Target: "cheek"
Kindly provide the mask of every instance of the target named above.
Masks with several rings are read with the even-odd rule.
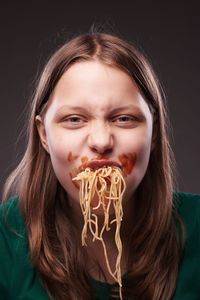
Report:
[[[54,142],[53,143],[49,143],[49,152],[53,166],[56,166],[58,164],[66,164],[68,160],[67,161],[69,150],[63,142],[54,140]]]
[[[138,172],[138,176],[143,177],[145,173],[148,166],[149,159],[151,150],[151,136],[149,137],[145,137],[138,142],[135,151],[136,149],[136,154],[137,158],[136,161],[136,171]]]
[[[79,186],[77,182],[76,181],[72,181],[72,179],[76,174],[75,175],[74,162],[78,159],[78,155],[76,155],[71,146],[58,143],[57,144],[55,143],[51,148],[50,155],[53,168],[56,176],[58,180],[69,196],[74,196],[79,190]],[[78,194],[75,196],[78,197]]]
[[[126,138],[126,140],[122,139],[122,145],[126,145],[126,151],[121,153],[119,156],[120,161],[124,167],[125,172],[125,179],[130,193],[133,193],[142,180],[146,172],[148,166],[151,149],[152,134],[151,131],[135,131],[132,135]]]
[[[152,138],[152,131],[151,127],[149,128],[139,128],[134,130],[128,134],[125,134],[121,135],[119,140],[121,145],[121,149],[125,149],[127,150],[122,152],[123,154],[132,153],[132,156],[128,154],[128,157],[124,157],[124,159],[126,158],[132,164],[135,159],[133,155],[137,157],[137,161],[143,158],[145,157],[143,156],[148,156],[151,148]]]
[[[49,153],[53,168],[56,175],[59,181],[63,184],[68,176],[69,171],[68,170],[70,166],[76,157],[75,153],[74,152],[73,143],[64,136],[64,137],[57,134],[53,132],[51,132],[51,133],[48,137],[48,141]]]
[[[67,163],[73,160],[80,146],[79,145],[80,143],[78,138],[73,137],[69,134],[66,133],[65,129],[53,130],[52,128],[47,136],[48,143],[50,155],[53,161],[59,161],[63,163]]]
[[[65,135],[59,131],[56,132],[52,130],[48,136],[48,140],[49,152],[53,168],[56,176],[58,180],[63,187],[66,191],[71,197],[75,195],[79,189],[79,184],[71,179],[76,176],[78,172],[74,167],[80,159],[79,155],[79,150],[81,147],[80,141],[76,138],[71,138],[70,135]]]
[[[120,154],[118,158],[121,164],[123,172],[125,176],[126,178],[126,176],[131,174],[136,162],[137,157],[135,152],[131,153],[132,152],[128,153]]]

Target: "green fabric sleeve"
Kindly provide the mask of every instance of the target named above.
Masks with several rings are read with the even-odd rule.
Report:
[[[42,287],[38,276],[33,267],[31,266],[28,254],[28,247],[27,236],[26,236],[24,223],[18,207],[18,202],[16,197],[12,197],[4,204],[0,206],[0,300],[14,300],[18,299],[23,300],[34,300],[38,299],[45,300],[49,299],[46,293]]]
[[[173,300],[200,300],[200,195],[196,195],[187,193],[178,193],[176,198],[177,202],[177,209],[185,225],[186,235],[186,242],[177,280],[176,290],[174,295]]]

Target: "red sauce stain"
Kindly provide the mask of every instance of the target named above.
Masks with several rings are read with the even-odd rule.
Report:
[[[87,166],[89,160],[87,156],[85,156],[81,158],[81,165],[77,168],[75,168],[72,170],[73,171],[69,173],[69,175],[71,179],[77,176],[77,174],[83,171],[84,171]],[[80,189],[80,183],[78,181],[74,180],[72,180],[72,182],[77,189]],[[71,159],[71,155],[69,152],[68,159]]]
[[[136,161],[136,154],[129,153],[127,154],[123,154],[119,155],[119,160],[122,165],[123,170],[125,175],[127,176],[127,175],[131,174],[132,171]]]
[[[77,155],[73,155],[71,151],[70,151],[67,158],[69,162],[70,162],[78,158],[78,156]]]
[[[84,157],[81,157],[81,164],[78,168],[74,168],[72,172],[69,173],[71,179],[75,177],[76,177],[77,174],[85,170],[88,164],[89,160],[90,159],[86,156],[82,156]],[[71,152],[69,152],[68,157],[68,161],[72,161],[78,157],[79,156],[73,156]],[[104,155],[99,155],[92,160],[94,160],[99,159],[97,160],[104,159],[110,159]],[[78,181],[74,180],[72,180],[72,182],[77,189],[81,188],[80,187],[80,185]],[[111,182],[109,178],[107,183]]]
[[[88,157],[86,156],[85,156],[81,158],[81,164],[78,168],[78,172],[80,172],[84,171],[87,166],[87,165],[89,161]]]

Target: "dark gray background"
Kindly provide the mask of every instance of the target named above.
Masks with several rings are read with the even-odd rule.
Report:
[[[1,171],[0,192],[4,180],[21,156],[24,148],[24,139],[18,137],[24,124],[24,109],[33,89],[33,83],[37,74],[41,69],[48,56],[67,38],[77,33],[87,31],[93,23],[106,27],[130,41],[134,41],[143,48],[153,65],[164,87],[167,97],[171,121],[173,129],[173,145],[178,167],[178,178],[179,188],[184,191],[200,193],[200,116],[199,82],[200,60],[200,11],[198,1],[104,1],[30,1],[19,1],[1,2],[0,7],[0,94],[0,139],[1,143],[0,150],[0,167]]]

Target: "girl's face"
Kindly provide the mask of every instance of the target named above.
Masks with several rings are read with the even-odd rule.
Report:
[[[152,143],[153,118],[148,106],[135,83],[126,73],[119,69],[111,67],[97,61],[89,61],[74,63],[63,75],[58,82],[49,100],[48,106],[43,120],[40,116],[36,116],[36,123],[42,144],[50,156],[54,171],[59,181],[66,191],[69,197],[70,203],[79,203],[79,190],[77,184],[71,179],[79,172],[85,168],[92,160],[97,160],[98,162],[102,160],[118,164],[121,166],[127,186],[124,201],[127,201],[131,197],[141,181],[147,169]]]

